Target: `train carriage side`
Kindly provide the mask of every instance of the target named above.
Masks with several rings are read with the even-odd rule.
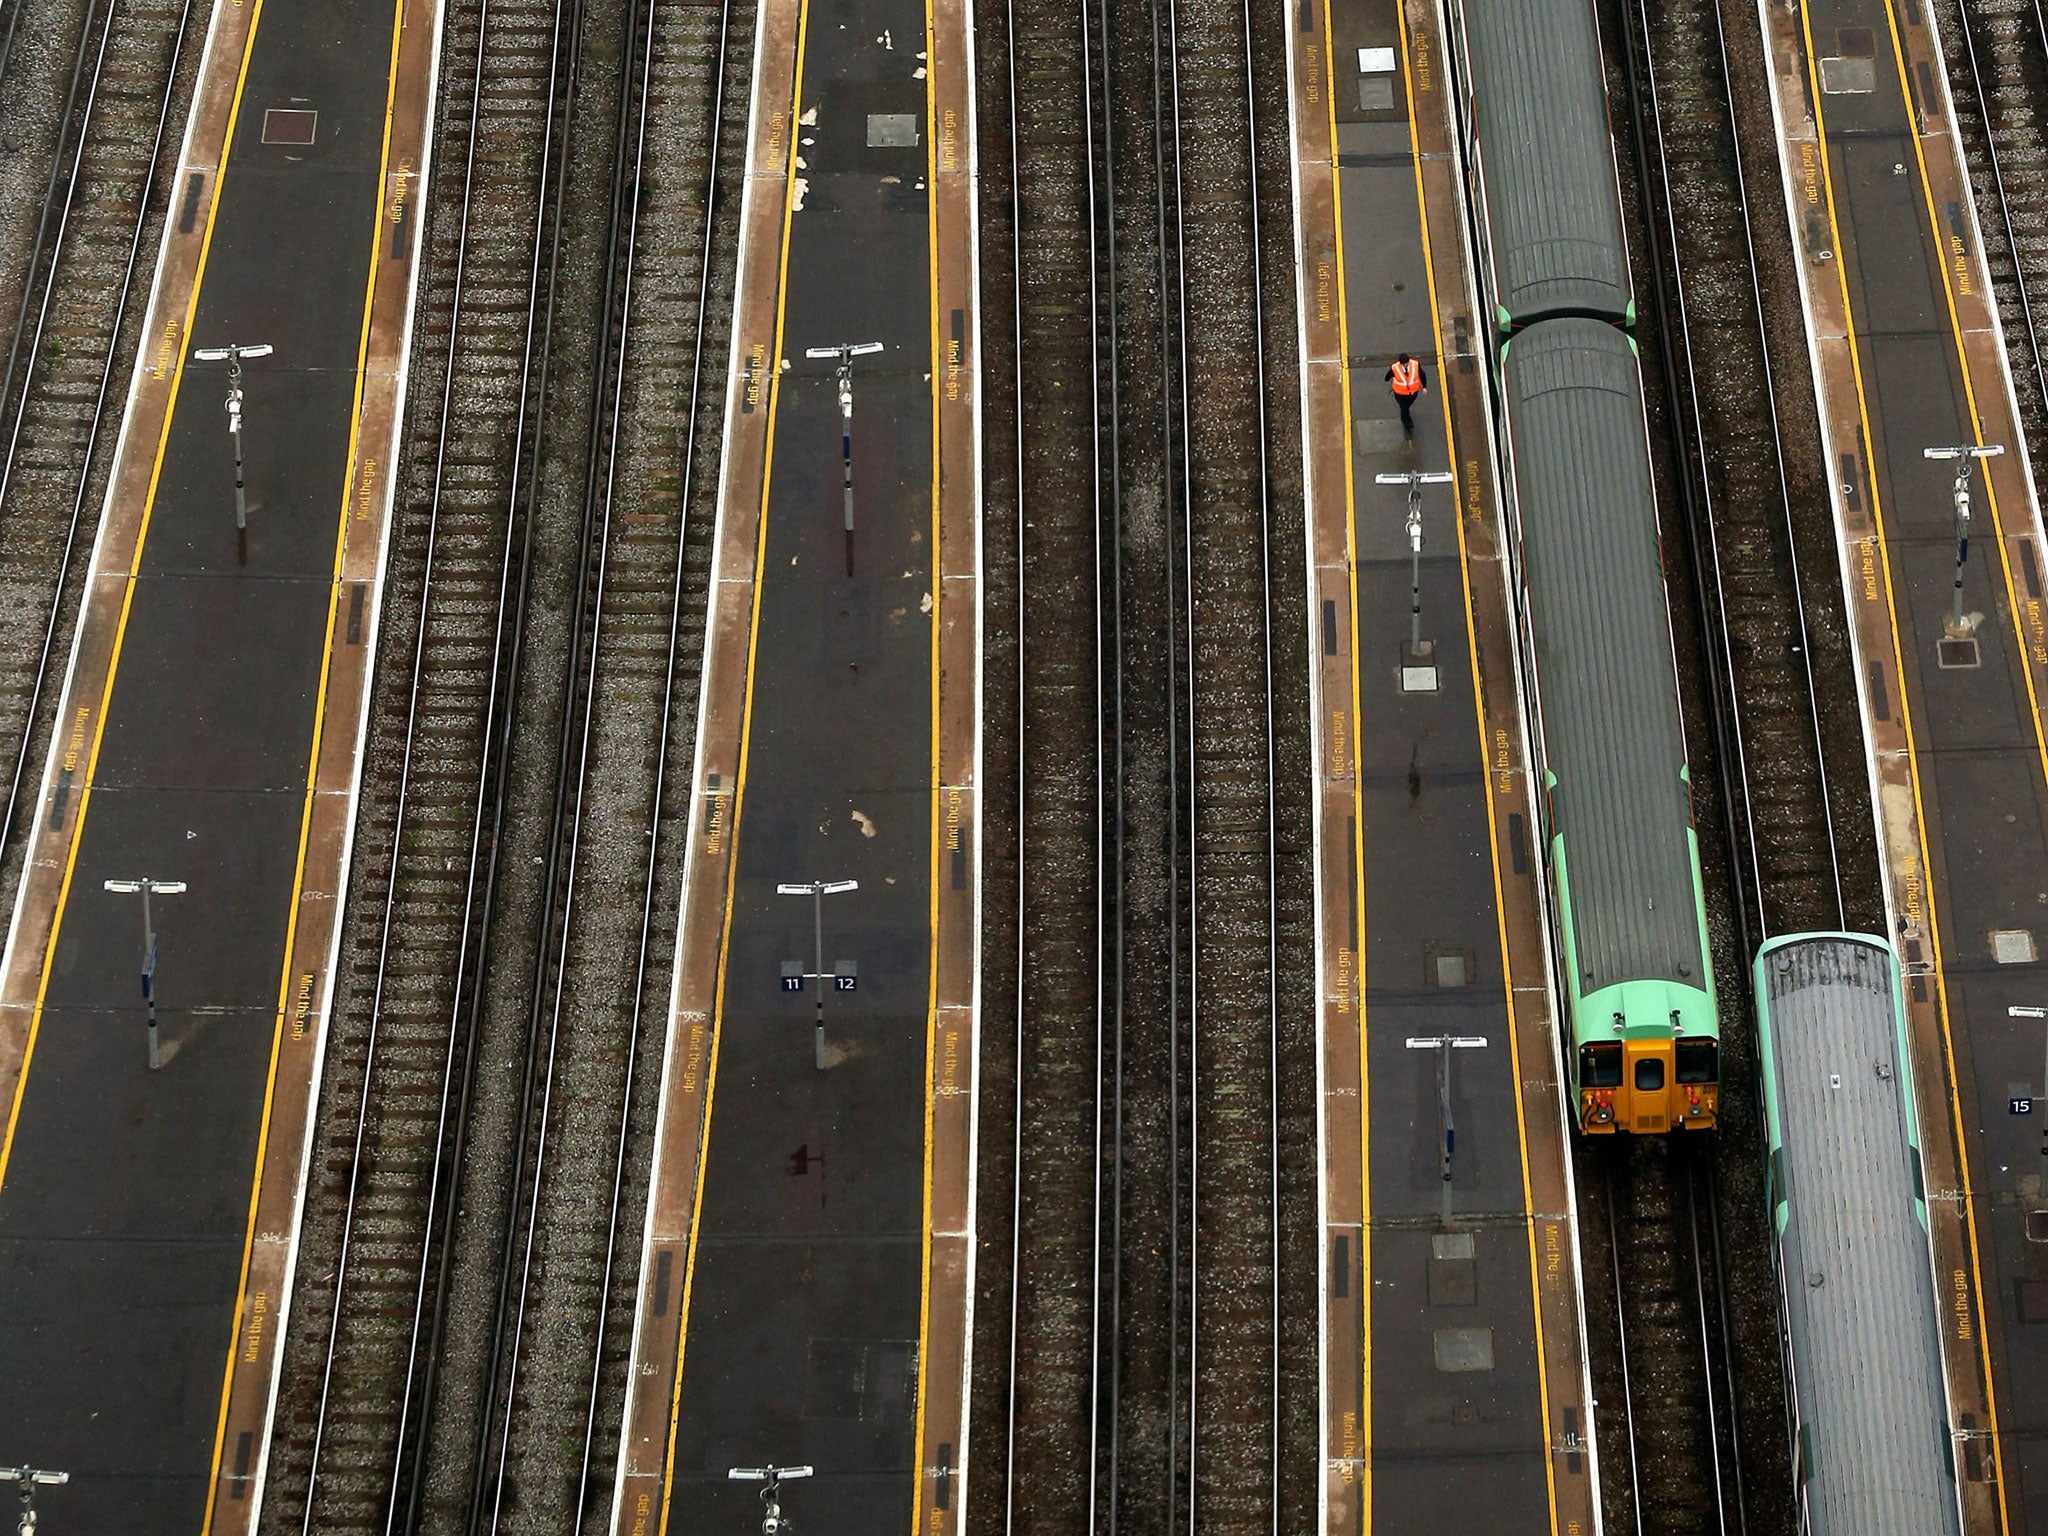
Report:
[[[1665,599],[1640,376],[1633,345],[1623,332],[1599,321],[1575,318],[1543,321],[1516,334],[1501,356],[1508,448],[1534,651],[1538,727],[1546,785],[1542,816],[1572,1040],[1567,1062],[1579,1124],[1590,1132],[1711,1129],[1718,1110],[1718,1019],[1678,695],[1673,642]]]
[[[1885,938],[1845,932],[1782,936],[1763,945],[1753,966],[1770,1171],[1770,1202],[1793,1419],[1791,1432],[1802,1529],[1809,1536],[1956,1536],[1961,1530],[1904,1004],[1897,956]]]
[[[1462,40],[1459,92],[1479,219],[1478,238],[1488,247],[1480,256],[1498,329],[1504,334],[1546,317],[1574,315],[1632,324],[1634,311],[1598,33],[1591,0],[1454,0],[1454,34]]]

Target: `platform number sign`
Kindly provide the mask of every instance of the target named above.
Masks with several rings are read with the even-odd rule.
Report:
[[[841,960],[836,963],[832,979],[835,992],[850,993],[857,991],[858,979],[858,968],[856,962],[848,960]]]
[[[781,990],[786,993],[799,993],[803,991],[806,978],[799,962],[782,962],[780,977]]]
[[[2030,1096],[2014,1096],[2009,1099],[2009,1111],[2012,1116],[2024,1116],[2032,1114],[2035,1100]]]

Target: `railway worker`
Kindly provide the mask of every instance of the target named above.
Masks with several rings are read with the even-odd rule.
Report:
[[[1412,439],[1414,432],[1412,409],[1416,398],[1428,388],[1426,376],[1419,361],[1403,351],[1384,375],[1398,404],[1405,437]]]

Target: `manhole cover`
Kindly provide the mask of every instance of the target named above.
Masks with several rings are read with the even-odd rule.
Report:
[[[1938,666],[1943,669],[1959,669],[1974,668],[1980,665],[1979,643],[1973,638],[1945,639],[1938,640]]]
[[[2000,964],[2031,964],[2037,957],[2035,942],[2029,930],[1998,930],[1991,933],[1991,939],[1994,958]]]
[[[1394,452],[1403,448],[1406,438],[1398,420],[1394,418],[1355,418],[1353,425],[1353,447],[1356,452],[1366,454]]]
[[[1453,1327],[1434,1329],[1434,1359],[1437,1370],[1447,1373],[1461,1373],[1493,1370],[1494,1364],[1491,1329],[1486,1327]]]
[[[919,141],[917,115],[909,113],[877,113],[867,115],[867,147],[916,147]]]
[[[1861,94],[1875,91],[1875,60],[1870,57],[1829,56],[1821,59],[1821,86],[1825,94]]]

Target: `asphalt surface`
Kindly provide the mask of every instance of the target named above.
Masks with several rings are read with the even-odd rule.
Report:
[[[804,1528],[898,1536],[912,1523],[921,1289],[926,1038],[931,979],[932,719],[932,314],[922,9],[903,0],[844,0],[811,10],[799,95],[800,206],[791,219],[781,386],[774,424],[745,775],[737,813],[737,875],[678,1410],[669,1532],[749,1529],[760,1513],[754,1490],[725,1480],[732,1465],[811,1463],[817,1477],[786,1489],[785,1510]],[[856,962],[858,990],[825,994],[826,1070],[814,1064],[814,996],[781,990],[782,963],[813,969],[812,900],[776,895],[777,882],[857,879],[859,890],[824,898],[824,966]],[[887,350],[854,360],[855,559],[849,580],[842,522],[841,427],[832,363],[806,359],[807,348],[868,341]],[[871,114],[908,115],[909,123],[871,125]],[[893,127],[915,142],[871,144]]]
[[[1964,251],[1969,225],[1960,209],[1947,208],[1942,229],[1930,230],[1912,146],[1913,111],[1901,89],[1880,0],[1812,0],[1809,10],[1815,49],[1830,55],[1846,29],[1869,28],[1876,38],[1873,91],[1824,96],[1835,203],[1872,427],[1875,480],[1885,515],[1931,855],[1950,1023],[1962,1069],[1965,1140],[1979,1191],[1986,1303],[1995,1314],[1993,1355],[2007,1497],[2014,1531],[2048,1532],[2048,1224],[2029,1242],[2028,1216],[2048,1208],[2044,1023],[2007,1017],[2008,1005],[2048,1006],[2048,975],[2040,959],[2000,962],[1993,935],[2026,934],[2036,957],[2048,950],[2048,792],[1982,474],[1976,475],[1976,533],[1964,571],[1964,612],[1979,615],[1976,667],[1943,668],[1936,657],[1951,603],[1955,550],[1950,495],[1954,466],[1924,459],[1924,447],[1974,441],[1942,277],[1942,262]],[[2040,604],[2043,573],[2019,562],[2011,577],[2021,603]],[[2006,529],[2026,527],[2031,508],[2001,504]],[[2010,1100],[2032,1097],[2031,1113],[2013,1114]],[[1908,972],[1927,959],[1907,945]]]
[[[1437,360],[1403,78],[1356,73],[1359,47],[1400,47],[1393,3],[1371,0],[1337,9],[1333,45],[1352,415],[1362,834],[1371,1270],[1369,1340],[1372,1528],[1500,1535],[1551,1530],[1535,1310],[1487,799],[1489,779],[1478,730],[1453,484],[1423,487],[1422,634],[1435,645],[1437,692],[1402,691],[1402,649],[1410,634],[1411,575],[1405,487],[1377,485],[1376,474],[1448,468],[1443,376]],[[1452,1052],[1452,1231],[1443,1231],[1438,1050],[1410,1049],[1409,1039],[1484,1038],[1485,1045]],[[1416,438],[1405,444],[1384,371],[1402,349],[1423,358],[1430,388],[1415,407]],[[1364,1281],[1354,1256],[1332,1279],[1355,1307]],[[1375,80],[1392,86],[1387,107],[1369,105]]]
[[[68,1470],[72,1483],[41,1499],[48,1528],[188,1536],[201,1526],[228,1359],[285,955],[348,457],[354,385],[372,246],[393,25],[389,7],[320,0],[268,0],[258,24],[190,342],[272,343],[275,355],[245,365],[250,514],[247,564],[237,558],[223,364],[188,363],[176,402],[91,786],[66,781],[40,812],[54,822],[84,816],[0,1203],[0,1459]],[[139,980],[139,898],[103,892],[105,878],[185,880],[189,892],[155,900],[164,1067],[148,1071]],[[267,107],[317,111],[311,145],[263,144]]]

